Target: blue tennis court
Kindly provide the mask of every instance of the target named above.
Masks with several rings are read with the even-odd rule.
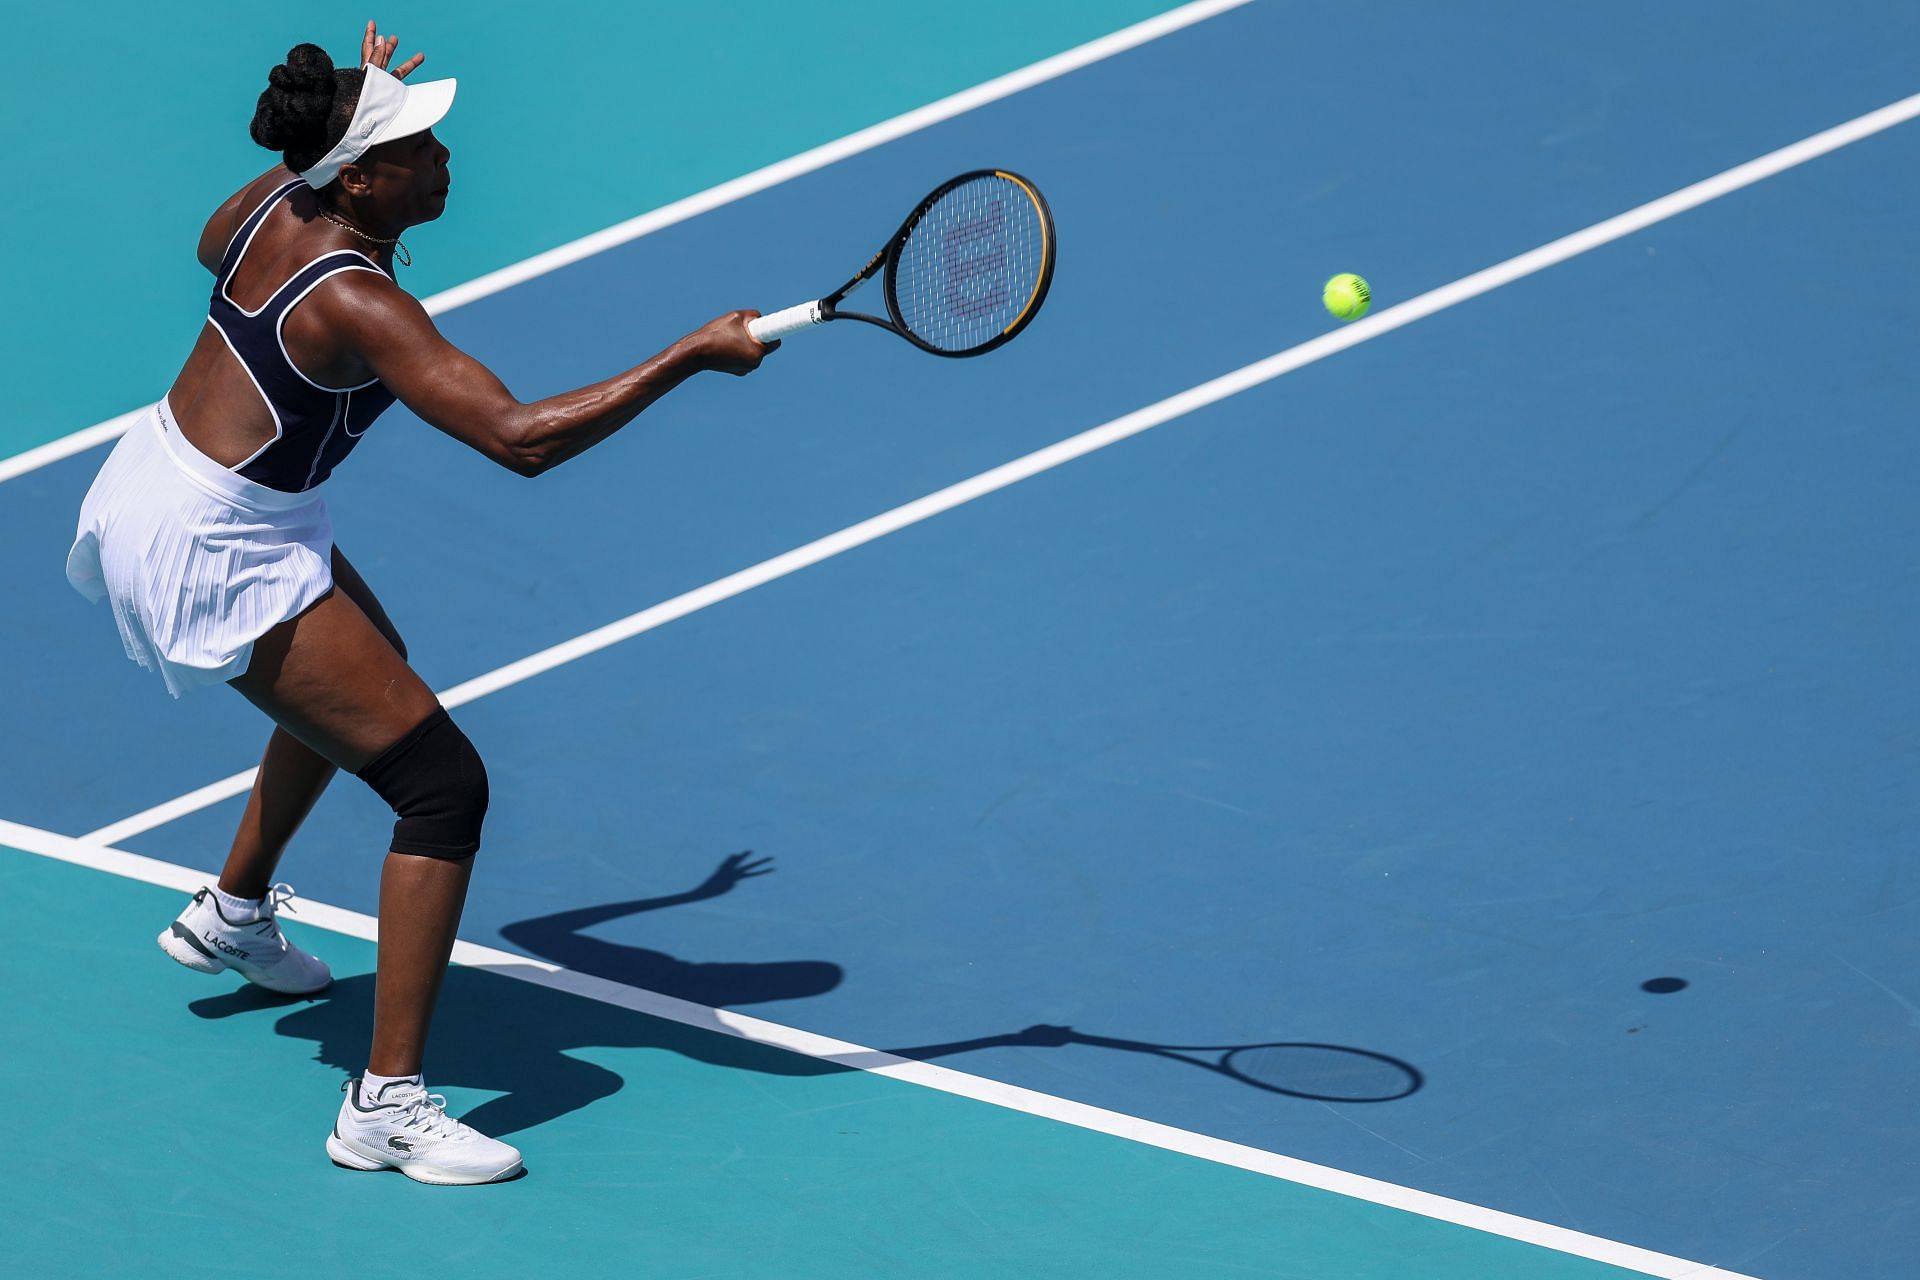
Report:
[[[225,690],[172,702],[60,575],[76,508],[107,448],[56,441],[163,392],[199,320],[190,235],[257,158],[194,175],[178,221],[131,231],[119,257],[168,255],[161,322],[114,338],[128,369],[86,375],[102,348],[71,316],[14,338],[23,406],[0,467],[0,656],[11,714],[0,793],[8,1080],[31,1099],[0,1220],[24,1269],[115,1276],[266,1248],[272,1274],[827,1276],[1707,1277],[1836,1280],[1905,1276],[1920,1238],[1915,1082],[1914,644],[1920,250],[1905,228],[1920,139],[1904,115],[1393,328],[1165,415],[1152,427],[843,547],[818,540],[1323,336],[1319,282],[1348,269],[1372,281],[1377,314],[1912,96],[1920,15],[1870,4],[1316,5],[1192,5],[1060,69],[441,310],[440,327],[528,399],[607,376],[727,306],[783,307],[834,283],[941,177],[988,164],[1036,178],[1059,219],[1060,262],[1045,311],[1019,340],[979,361],[939,361],[859,325],[794,337],[751,378],[694,380],[603,447],[529,482],[393,409],[327,488],[339,539],[488,760],[495,799],[426,1068],[430,1083],[527,1153],[527,1178],[466,1193],[340,1173],[320,1151],[340,1080],[366,1065],[378,868],[393,815],[353,779],[335,782],[286,858],[299,936],[339,977],[321,999],[285,1001],[169,965],[151,940],[226,851],[267,724]],[[413,241],[429,294],[1148,19],[1155,4],[1067,4],[1025,29],[997,2],[990,37],[895,13],[896,63],[849,36],[879,5],[807,16],[740,5],[739,35],[646,54],[701,123],[646,165],[550,210],[505,187],[523,137],[445,130],[462,181],[446,219]],[[509,93],[510,20],[490,7],[380,16],[478,104]],[[850,84],[756,135],[752,78],[806,59]],[[334,16],[252,16],[220,42],[239,86]],[[542,164],[590,175],[617,85],[541,109],[574,126]],[[360,1217],[432,1225],[391,1252],[339,1227]],[[563,3],[554,20],[580,39],[626,19]],[[116,69],[188,38],[155,31],[105,55]],[[51,210],[9,209],[17,245]]]

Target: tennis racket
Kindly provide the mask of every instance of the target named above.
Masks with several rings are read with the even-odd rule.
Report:
[[[1005,170],[976,170],[948,180],[923,199],[897,231],[852,279],[825,297],[756,318],[747,325],[752,336],[764,344],[833,320],[858,320],[890,330],[924,350],[947,357],[972,357],[990,351],[1017,336],[1036,316],[1050,287],[1056,254],[1055,226],[1047,203],[1030,181]],[[882,270],[886,317],[839,309],[842,300]]]

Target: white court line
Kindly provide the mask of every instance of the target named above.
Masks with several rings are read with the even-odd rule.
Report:
[[[96,446],[110,442],[124,433],[150,406],[143,406],[95,425],[5,459],[0,459],[0,482],[53,463]]]
[[[1246,0],[1197,0],[843,137],[423,299],[429,314],[440,314],[926,128],[1250,3]],[[0,461],[0,483],[118,437],[149,405]]]
[[[1140,433],[1527,276],[1920,115],[1920,94],[1916,94],[1394,306],[1143,408],[458,685],[439,695],[449,709],[525,680]],[[111,845],[251,789],[254,772],[251,768],[87,834],[83,839]]]
[[[1670,1280],[1755,1280],[1737,1273],[1031,1090],[744,1015],[622,984],[462,940],[453,948],[454,963],[689,1026],[791,1051],[801,1055],[1287,1181]],[[213,875],[0,819],[0,845],[188,893],[213,881]],[[297,898],[289,914],[296,922],[371,941],[378,937],[375,916]]]

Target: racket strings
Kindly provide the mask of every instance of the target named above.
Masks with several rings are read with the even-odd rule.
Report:
[[[922,214],[903,243],[892,272],[891,285],[900,323],[925,342],[944,351],[966,351],[999,338],[1024,316],[1044,275],[1050,244],[1040,208],[1025,186],[997,174],[978,176],[945,192]]]

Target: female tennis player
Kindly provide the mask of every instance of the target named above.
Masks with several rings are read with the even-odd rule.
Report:
[[[533,403],[518,402],[489,370],[448,343],[393,275],[405,230],[441,217],[449,197],[448,150],[431,132],[452,104],[454,80],[405,85],[422,54],[389,71],[398,41],[367,23],[359,67],[337,71],[322,49],[303,43],[273,68],[250,127],[253,139],[284,158],[215,211],[200,237],[198,258],[215,277],[208,319],[172,388],[117,444],[86,495],[66,573],[82,595],[108,599],[129,657],[159,672],[175,697],[193,686],[227,682],[276,722],[219,883],[198,891],[158,942],[179,963],[210,974],[227,968],[272,991],[311,994],[332,980],[326,965],[287,941],[274,915],[292,891],[272,880],[286,844],[338,768],[364,779],[398,815],[382,872],[374,1028],[368,1070],[349,1084],[326,1150],[337,1165],[360,1170],[395,1168],[424,1183],[496,1182],[519,1171],[520,1152],[449,1117],[420,1074],[429,1024],[460,917],[488,801],[488,779],[478,752],[407,663],[405,647],[380,603],[334,544],[322,486],[381,412],[397,398],[424,421],[518,473],[534,477],[601,442],[695,372],[750,373],[768,350],[745,329],[755,311],[731,311],[617,377]]]

